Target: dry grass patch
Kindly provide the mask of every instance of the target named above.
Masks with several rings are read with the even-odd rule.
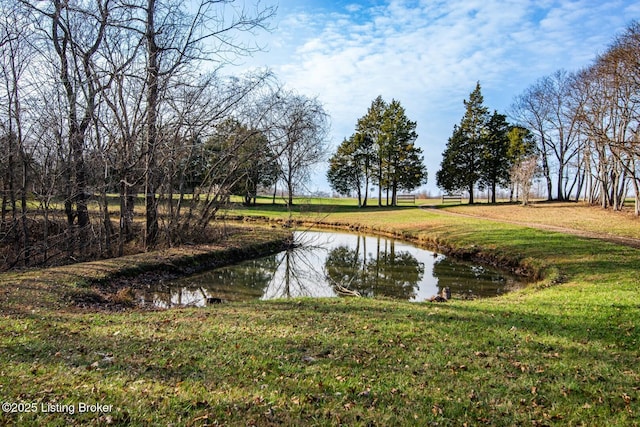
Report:
[[[443,208],[445,211],[485,218],[535,225],[542,225],[598,233],[606,235],[613,235],[640,239],[640,220],[634,216],[631,208],[627,208],[620,212],[616,212],[589,205],[585,203],[565,202],[540,202],[527,207],[509,204],[488,205],[484,204],[470,205],[460,205]]]

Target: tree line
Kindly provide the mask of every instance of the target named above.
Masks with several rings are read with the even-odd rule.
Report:
[[[422,150],[414,144],[418,137],[416,130],[416,122],[409,120],[401,103],[395,99],[388,103],[379,95],[371,104],[366,114],[357,121],[356,132],[341,143],[330,159],[327,178],[332,188],[340,194],[347,196],[356,193],[359,207],[366,207],[368,202],[369,185],[376,185],[378,189],[377,206],[383,206],[383,191],[386,197],[384,204],[395,206],[398,192],[403,190],[410,191],[426,182],[427,178],[427,170],[423,163]]]
[[[640,138],[638,133],[640,121],[640,24],[633,21],[621,35],[617,36],[605,52],[597,57],[590,66],[572,73],[562,70],[542,78],[516,98],[513,108],[513,117],[530,128],[537,140],[543,179],[546,185],[548,197],[560,200],[576,199],[583,195],[588,202],[617,210],[622,208],[625,198],[631,189],[635,197],[635,213],[640,216]]]
[[[202,0],[187,3],[176,0],[53,0],[38,2],[23,0],[0,0],[0,124],[1,256],[6,267],[124,254],[132,244],[147,249],[193,241],[212,232],[210,222],[231,194],[241,194],[246,203],[254,202],[259,187],[282,185],[288,190],[290,204],[294,191],[308,179],[309,167],[323,157],[330,119],[319,101],[286,89],[268,69],[235,76],[224,75],[223,67],[260,48],[255,36],[268,28],[276,8],[259,4],[252,10],[233,0]],[[137,222],[134,208],[139,195],[144,196],[144,219]]]
[[[634,194],[636,217],[640,213],[640,23],[632,22],[591,65],[575,72],[561,70],[541,78],[514,99],[508,118],[514,125],[507,124],[505,116],[495,112],[491,116],[483,105],[479,83],[465,103],[466,111],[461,123],[455,126],[444,153],[441,168],[437,175],[438,186],[446,191],[467,191],[472,203],[474,190],[489,188],[495,202],[495,186],[521,188],[523,196],[528,195],[532,180],[536,175],[543,181],[548,200],[578,200],[582,198],[591,203],[618,210],[623,208],[627,195]]]

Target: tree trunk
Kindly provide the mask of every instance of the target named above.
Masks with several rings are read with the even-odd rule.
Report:
[[[378,162],[378,207],[382,207],[382,163],[381,158]]]
[[[293,206],[293,195],[294,191],[293,184],[293,179],[291,171],[287,180],[288,201],[288,206]]]
[[[84,138],[82,129],[72,129],[73,135],[71,136],[73,169],[75,177],[75,193],[73,197],[76,207],[78,227],[82,234],[89,223],[89,217],[87,204],[86,175],[86,168],[83,156],[84,146]],[[81,247],[87,243],[82,239]]]
[[[546,181],[547,191],[547,200],[552,200],[552,182],[550,174],[549,166],[546,152],[543,151],[542,155],[543,173],[544,176]]]
[[[28,207],[27,203],[28,173],[28,160],[22,148],[22,143],[20,147],[22,162],[22,173],[23,173],[21,193],[21,212],[22,228],[23,248],[24,252],[23,259],[24,265],[27,266],[30,264],[30,254],[29,231],[27,219],[27,215]],[[46,228],[47,224],[45,223],[44,227]],[[46,247],[46,240],[45,245]]]
[[[145,144],[145,237],[145,249],[149,250],[157,244],[158,236],[158,223],[155,174],[156,164],[155,154],[157,141],[158,80],[159,76],[158,59],[159,49],[156,44],[154,19],[155,15],[155,0],[147,0],[146,32],[145,36],[147,44],[147,96],[146,100],[147,106],[147,115],[146,122],[147,132]]]
[[[2,200],[1,204],[0,223],[0,231],[4,231],[5,227],[5,223],[7,211],[7,197],[6,197],[8,189],[7,188],[6,179],[3,188]]]
[[[397,206],[397,184],[398,183],[394,182],[392,188],[392,206]]]
[[[274,183],[274,190],[272,200],[272,205],[275,205],[276,203],[277,187],[277,183]]]
[[[636,217],[640,217],[640,180],[637,178],[633,178],[632,181],[634,189],[635,197],[634,212]]]
[[[118,247],[118,256],[123,256],[124,250],[125,236],[127,236],[128,225],[127,222],[127,218],[126,187],[127,189],[126,183],[122,179],[120,186],[120,213],[119,224]]]
[[[113,227],[111,223],[110,216],[108,209],[108,199],[105,189],[101,193],[102,204],[103,216],[103,225],[105,233],[105,251],[107,256],[110,257],[112,253],[112,245]]]
[[[369,182],[369,176],[367,172],[365,175],[364,200],[363,201],[362,207],[366,207],[367,205],[368,200]]]
[[[564,186],[563,183],[564,175],[564,169],[565,165],[563,165],[560,161],[559,165],[557,183],[557,200],[561,201],[565,200],[565,195],[563,194],[563,190]]]

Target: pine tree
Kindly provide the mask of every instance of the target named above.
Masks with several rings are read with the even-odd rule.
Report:
[[[384,159],[383,163],[385,167],[384,180],[387,186],[387,199],[390,188],[391,192],[391,203],[395,206],[398,189],[411,190],[426,181],[427,174],[426,169],[423,165],[422,151],[414,145],[418,136],[415,130],[417,126],[416,122],[411,121],[407,118],[404,107],[396,100],[392,100],[385,112],[385,118],[382,129],[384,135],[386,135],[385,142]]]
[[[508,134],[509,130],[509,124],[506,119],[506,116],[495,111],[493,112],[486,125],[486,131],[482,151],[480,184],[491,190],[491,203],[496,203],[496,189],[497,185],[504,186],[509,183],[510,173],[509,149],[510,143]]]
[[[374,178],[378,187],[378,206],[382,206],[382,188],[384,184],[383,179],[383,154],[386,144],[385,136],[382,130],[385,112],[388,107],[387,103],[383,100],[382,96],[378,96],[372,103],[368,110],[366,115],[359,119],[357,123],[357,132],[366,135],[373,141],[374,149],[377,153],[376,163],[372,165],[374,174]]]
[[[334,190],[343,195],[351,195],[355,188],[357,194],[359,207],[365,207],[367,203],[368,186],[371,175],[371,165],[375,162],[376,156],[372,148],[374,143],[369,136],[360,133],[356,133],[349,138],[344,140],[330,160],[327,175],[327,179]]]
[[[474,203],[474,189],[476,184],[481,178],[483,147],[485,141],[489,116],[488,109],[484,106],[480,83],[478,82],[475,89],[470,95],[469,100],[464,101],[466,110],[459,126],[455,126],[453,134],[449,139],[444,153],[441,167],[436,176],[438,186],[446,191],[451,192],[465,190],[469,191],[469,204]]]
[[[382,189],[387,189],[387,205],[396,203],[397,190],[411,190],[426,182],[427,170],[423,163],[422,150],[414,144],[418,136],[416,132],[416,123],[408,119],[404,108],[399,101],[393,100],[389,105],[379,95],[372,103],[365,116],[358,120],[356,133],[342,143],[330,161],[330,169],[326,175],[334,190],[341,194],[348,195],[357,190],[360,206],[366,206],[368,186],[371,178],[378,186],[378,206],[382,206]],[[360,200],[364,189],[364,201]]]

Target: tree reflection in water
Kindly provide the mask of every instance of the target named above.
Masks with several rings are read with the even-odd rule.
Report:
[[[233,268],[237,266],[226,268],[220,268],[172,281],[168,283],[159,283],[147,289],[138,290],[136,293],[139,303],[143,305],[150,305],[160,308],[169,308],[179,306],[189,306],[202,307],[206,305],[209,298],[217,298],[224,301],[255,299],[260,298],[271,281],[275,271],[279,264],[276,254],[262,258],[243,262],[241,268]]]
[[[519,288],[522,284],[514,277],[506,275],[498,271],[469,263],[457,262],[450,262],[448,259],[444,258],[436,261],[433,267],[433,272],[434,276],[439,278],[439,289],[449,287],[454,298],[472,298],[496,296],[510,291]]]
[[[295,232],[297,247],[274,255],[229,266],[159,285],[138,294],[139,299],[158,307],[170,307],[178,305],[206,305],[206,299],[232,301],[237,300],[303,297],[327,297],[336,296],[338,287],[346,288],[365,296],[382,296],[414,301],[423,301],[437,295],[444,287],[449,287],[455,298],[499,295],[523,284],[500,272],[475,265],[459,262],[420,248],[385,238],[344,233],[312,232]]]
[[[272,277],[261,298],[265,299],[303,297],[330,297],[337,296],[335,292],[326,282],[323,277],[322,260],[327,251],[326,245],[328,241],[321,241],[322,233],[308,233],[304,232],[296,234],[296,246],[277,255],[278,265],[273,271]]]
[[[383,238],[384,245],[381,249],[381,239],[377,237],[375,254],[366,252],[366,238],[359,236],[358,237],[356,246],[353,250],[346,246],[340,246],[330,251],[325,263],[325,273],[330,283],[337,284],[368,297],[383,296],[407,300],[414,299],[425,271],[424,264],[407,251],[395,251],[395,242]]]

